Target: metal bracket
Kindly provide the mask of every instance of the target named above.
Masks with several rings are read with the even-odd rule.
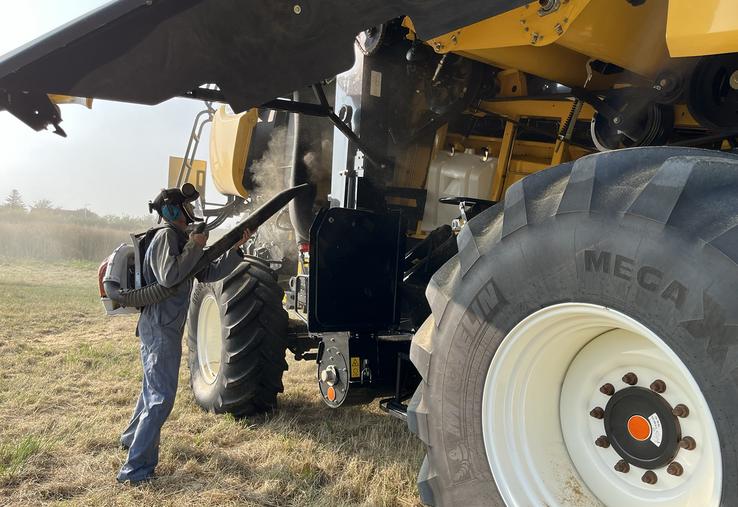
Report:
[[[538,15],[542,17],[553,13],[557,11],[561,4],[561,0],[539,0],[540,7],[538,11]]]

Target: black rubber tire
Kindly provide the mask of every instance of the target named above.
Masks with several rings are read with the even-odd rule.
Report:
[[[277,283],[276,274],[261,262],[247,259],[226,278],[218,283],[198,283],[193,291],[188,318],[187,340],[189,351],[190,384],[196,403],[206,411],[217,413],[231,413],[239,417],[267,411],[276,407],[278,393],[283,392],[282,376],[288,367],[286,359],[288,315],[282,306],[283,291]],[[223,344],[220,369],[213,384],[208,384],[202,375],[197,350],[197,331],[199,310],[204,297],[209,294],[213,295],[219,303]]]
[[[412,340],[411,359],[423,378],[409,406],[408,426],[428,447],[418,480],[421,499],[428,505],[504,505],[491,472],[484,446],[481,419],[482,391],[492,357],[506,334],[527,315],[553,304],[574,301],[612,307],[641,322],[662,338],[689,368],[707,400],[718,431],[723,462],[722,505],[734,505],[738,494],[738,433],[734,430],[738,414],[738,263],[738,156],[716,152],[662,147],[628,149],[592,155],[527,177],[507,190],[505,201],[471,220],[458,237],[459,253],[433,276],[427,292],[432,315]],[[630,277],[614,276],[611,262],[609,271],[585,268],[586,250],[610,253],[613,262],[619,254],[635,266],[651,266],[659,271],[663,282],[657,287],[639,280],[634,269]],[[677,281],[681,288],[665,291],[670,281]]]

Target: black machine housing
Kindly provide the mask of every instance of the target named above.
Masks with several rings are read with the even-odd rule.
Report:
[[[336,77],[333,106],[342,122],[360,137],[360,143],[337,126],[333,140],[332,181],[329,198],[330,207],[319,210],[309,230],[309,273],[297,277],[293,287],[296,310],[303,310],[309,333],[322,339],[317,355],[319,387],[325,403],[335,408],[347,401],[365,401],[382,393],[394,394],[381,402],[383,408],[397,417],[405,417],[403,402],[420,380],[408,357],[412,334],[430,313],[423,293],[431,274],[458,251],[450,225],[438,229],[421,242],[408,237],[422,219],[426,198],[425,189],[397,186],[397,174],[417,166],[425,169],[430,161],[430,151],[411,147],[430,148],[440,125],[466,108],[469,102],[480,93],[484,70],[469,60],[446,59],[406,41],[401,27],[389,24],[382,37],[391,43],[376,48],[368,56],[357,51],[357,62],[351,70]],[[410,161],[405,156],[410,151],[420,154]],[[295,136],[300,136],[300,128],[309,128],[307,123],[299,124]],[[302,154],[296,153],[294,161],[302,160]],[[321,94],[318,90],[315,97],[322,103]]]

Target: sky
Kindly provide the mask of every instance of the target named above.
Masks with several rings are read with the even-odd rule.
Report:
[[[91,111],[80,105],[62,105],[63,128],[69,134],[66,139],[49,132],[35,132],[6,111],[0,112],[0,204],[13,189],[17,189],[28,204],[47,198],[55,205],[70,209],[86,207],[99,214],[124,214],[138,216],[148,214],[148,203],[167,182],[169,155],[183,157],[195,116],[205,106],[200,102],[184,99],[174,99],[156,106],[143,106],[95,100]],[[0,0],[0,56],[67,22],[108,2],[108,0]],[[197,153],[197,159],[208,159],[208,129]],[[220,202],[215,193],[211,184],[208,201]]]

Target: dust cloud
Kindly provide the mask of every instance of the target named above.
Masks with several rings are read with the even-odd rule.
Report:
[[[281,127],[274,131],[268,144],[267,149],[261,159],[253,163],[249,169],[255,187],[252,195],[256,208],[275,195],[289,186],[289,182],[291,166],[291,156],[292,136],[288,135],[287,127]],[[273,260],[297,261],[297,252],[294,235],[286,206],[282,211],[269,220],[259,228],[256,240],[257,248],[261,246],[268,248]]]
[[[251,196],[255,198],[255,205],[258,206],[281,191],[290,186],[290,179],[294,136],[285,126],[274,130],[263,157],[248,168],[255,186]],[[284,258],[297,261],[297,252],[294,234],[287,209],[285,209],[260,227],[257,242],[270,249],[273,259]],[[320,194],[327,194],[330,183],[330,162],[332,158],[332,140],[315,138],[311,141],[302,160],[308,170],[308,180],[316,186]],[[317,203],[319,205],[324,204],[319,197]]]

